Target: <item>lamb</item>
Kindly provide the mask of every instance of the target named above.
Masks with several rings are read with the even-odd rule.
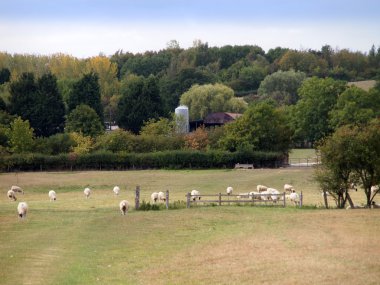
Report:
[[[293,192],[291,191],[295,190],[293,186],[289,184],[285,184],[284,187],[284,191],[287,192]]]
[[[268,187],[263,185],[257,185],[257,190],[258,192],[262,192],[266,191]]]
[[[128,211],[129,207],[129,202],[127,200],[123,200],[119,203],[119,207],[122,215],[126,215]]]
[[[7,193],[7,197],[11,200],[16,201],[17,199],[15,195],[15,192],[13,190],[9,190]]]
[[[233,187],[229,186],[230,187],[227,187],[226,191],[227,195],[231,195],[233,191]]]
[[[91,189],[89,188],[85,188],[84,190],[84,194],[86,198],[87,200],[91,194]]]
[[[193,190],[192,189],[191,194],[193,201],[196,201],[197,199],[199,200],[201,199],[200,194],[201,193],[197,190]]]
[[[115,186],[113,189],[113,191],[115,195],[119,195],[120,189],[118,186]]]
[[[57,198],[56,192],[54,190],[50,190],[48,194],[48,195],[50,199],[50,201],[55,201]]]
[[[151,195],[151,199],[153,203],[156,203],[159,198],[159,193],[157,192],[153,192]]]
[[[296,205],[299,205],[300,203],[300,199],[299,195],[294,191],[296,190],[292,190],[292,192],[293,193],[289,194],[289,198],[291,202],[292,202]]]
[[[159,201],[165,202],[166,200],[166,196],[164,192],[158,192],[158,197]]]
[[[24,192],[22,188],[18,186],[13,185],[12,187],[11,185],[11,190],[15,192],[17,192],[23,194],[24,194]]]
[[[380,204],[378,204],[374,201],[373,200],[371,204],[372,208],[380,208]]]
[[[26,202],[20,202],[18,205],[17,209],[19,217],[21,218],[25,218],[28,211],[28,206]]]

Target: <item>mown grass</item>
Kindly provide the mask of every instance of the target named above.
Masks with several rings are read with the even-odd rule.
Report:
[[[375,249],[380,240],[380,210],[325,210],[312,207],[320,197],[316,186],[311,179],[312,171],[306,168],[298,169],[288,169],[241,171],[231,170],[182,171],[79,172],[75,173],[25,173],[0,175],[1,196],[0,201],[0,284],[335,284],[378,284],[378,268],[380,264],[380,251]],[[121,216],[118,209],[119,200],[127,198],[133,205],[133,190],[136,184],[141,186],[143,199],[149,200],[150,191],[169,189],[172,200],[184,200],[185,193],[193,188],[198,188],[204,193],[224,192],[227,185],[233,185],[236,191],[246,192],[258,183],[281,186],[284,181],[290,181],[305,193],[307,209],[239,206],[208,207],[196,206],[189,209],[150,211],[144,212],[131,210],[127,216]],[[5,193],[8,186],[16,183],[25,188],[25,196],[18,195],[18,199],[29,202],[30,212],[25,220],[19,221],[16,214],[16,203],[7,200]],[[48,202],[47,189],[55,189],[58,194],[57,202]],[[95,191],[89,200],[84,199],[82,191],[87,184]],[[123,192],[116,198],[112,193],[112,187],[117,184],[122,185]]]

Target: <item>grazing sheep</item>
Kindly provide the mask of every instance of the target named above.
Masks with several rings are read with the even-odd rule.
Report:
[[[164,192],[158,192],[158,197],[159,201],[164,202],[166,201],[166,196]]]
[[[374,201],[373,200],[371,204],[372,208],[380,208],[380,204],[378,204]]]
[[[262,192],[266,191],[268,187],[263,185],[257,185],[257,190],[258,192]]]
[[[91,194],[91,189],[89,188],[85,188],[84,190],[84,194],[86,198],[87,200]]]
[[[260,200],[267,201],[270,199],[270,195],[268,194],[272,194],[267,190],[265,191],[260,192],[261,196]]]
[[[300,199],[299,195],[294,191],[296,190],[292,190],[292,192],[293,193],[289,194],[289,198],[291,202],[293,202],[296,206],[300,204]]]
[[[16,201],[17,199],[15,195],[15,192],[13,190],[9,190],[7,193],[7,197],[11,200]]]
[[[291,191],[295,190],[293,186],[289,184],[285,184],[284,187],[284,191],[287,192],[293,192]]]
[[[120,210],[122,215],[126,215],[128,211],[129,207],[129,202],[126,200],[122,200],[119,205]]]
[[[115,186],[113,189],[113,191],[115,195],[119,195],[120,189],[118,186]]]
[[[151,199],[153,203],[156,203],[159,198],[159,193],[157,192],[153,192],[151,195]]]
[[[279,194],[281,193],[276,189],[272,188],[268,188],[267,191],[268,193],[273,194],[275,194],[269,197],[275,202],[279,200],[280,198]]]
[[[230,187],[227,187],[226,191],[227,195],[231,195],[233,191],[233,187],[229,186]]]
[[[11,185],[11,190],[15,191],[13,192],[17,192],[23,194],[24,194],[24,192],[22,188],[18,186],[13,185],[12,187]]]
[[[196,201],[198,197],[198,201],[199,200],[201,199],[200,194],[201,193],[197,190],[193,190],[192,189],[191,194],[193,201]]]
[[[21,202],[18,204],[17,211],[20,218],[25,218],[28,211],[28,206],[26,202]]]
[[[48,195],[50,199],[50,201],[55,201],[57,198],[56,192],[54,190],[50,190],[48,194]]]

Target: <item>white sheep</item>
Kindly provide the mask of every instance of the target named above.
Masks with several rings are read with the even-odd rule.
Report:
[[[227,195],[231,195],[233,191],[233,187],[229,186],[230,187],[227,187],[226,191]]]
[[[129,202],[127,200],[123,200],[119,203],[119,207],[122,215],[126,215],[128,211],[129,207]]]
[[[293,193],[289,194],[289,198],[291,202],[292,202],[296,205],[299,205],[300,203],[300,199],[299,195],[294,191],[296,190],[292,190],[292,192]]]
[[[13,190],[9,190],[7,193],[7,197],[11,200],[16,201],[17,199],[15,195],[15,192]]]
[[[166,201],[166,196],[164,192],[158,192],[158,197],[159,201],[164,202]]]
[[[267,190],[260,192],[261,196],[260,200],[267,201],[270,199],[270,195],[271,193]]]
[[[11,190],[15,191],[13,192],[17,192],[23,194],[24,194],[24,192],[22,188],[18,186],[13,185],[12,187],[11,185]]]
[[[250,192],[249,193],[249,197],[251,197],[252,199],[256,199],[255,198],[259,200],[261,200],[261,197],[259,192],[252,191]]]
[[[157,192],[153,192],[151,195],[151,200],[154,204],[155,203],[158,201],[159,197],[159,193]]]
[[[199,200],[201,199],[200,194],[201,193],[197,190],[192,190],[191,193],[191,195],[194,202],[197,198]]]
[[[48,193],[48,194],[50,201],[55,201],[57,198],[56,192],[54,190],[50,190]]]
[[[20,202],[17,207],[17,211],[20,218],[25,218],[28,211],[28,206],[26,202]]]
[[[118,186],[115,186],[113,189],[113,191],[115,195],[119,195],[120,189]]]
[[[257,185],[257,190],[258,192],[262,192],[266,191],[268,187],[263,185]]]
[[[275,194],[269,197],[275,202],[279,200],[280,198],[279,194],[281,193],[276,189],[272,188],[268,188],[267,191],[268,193],[273,194]]]
[[[250,198],[251,194],[250,196],[250,193],[246,192],[242,193],[240,193],[237,195],[237,199]]]
[[[293,192],[291,191],[295,190],[293,186],[289,184],[285,184],[284,187],[284,191],[287,192]]]
[[[86,198],[87,200],[91,194],[91,189],[89,188],[85,188],[84,190],[84,194]]]

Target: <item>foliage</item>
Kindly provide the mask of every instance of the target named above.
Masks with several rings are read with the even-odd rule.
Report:
[[[333,130],[328,123],[329,112],[335,107],[338,97],[346,88],[345,82],[341,81],[337,81],[330,78],[320,79],[316,77],[307,79],[303,82],[298,92],[300,97],[300,98],[295,107],[292,118],[298,140],[306,140],[314,143],[324,137],[330,134]]]
[[[79,154],[78,155],[82,154],[86,154],[90,152],[93,147],[94,141],[93,143],[93,139],[89,136],[86,136],[81,133],[73,132],[71,134],[70,132],[70,137],[75,144],[71,147],[71,151],[75,154]]]
[[[39,153],[50,155],[56,155],[64,153],[68,153],[73,149],[76,144],[71,135],[67,133],[60,133],[47,137],[41,137],[36,139],[34,143],[34,149],[33,147],[34,152]]]
[[[79,105],[68,115],[66,123],[66,132],[79,132],[86,136],[90,136],[94,137],[103,133],[104,132],[104,128],[102,124],[100,119],[97,114],[92,108],[84,104]]]
[[[246,104],[241,100],[235,97],[234,96],[233,90],[224,85],[216,83],[218,84],[196,85],[192,86],[189,91],[185,92],[181,97],[180,104],[188,106],[189,110],[189,115],[191,120],[204,119],[209,113],[218,112],[230,112],[239,113],[243,112],[246,108]]]
[[[205,129],[205,127],[203,126],[198,128],[194,131],[190,133],[185,136],[185,147],[189,149],[196,150],[206,150],[209,144],[208,133]]]
[[[33,151],[32,150],[34,138],[33,128],[30,127],[29,121],[24,121],[20,118],[22,117],[18,117],[10,124],[10,128],[8,134],[8,139],[11,150],[16,153],[21,153]]]
[[[291,130],[284,124],[284,114],[282,110],[278,109],[266,102],[262,102],[255,105],[250,106],[243,116],[225,126],[225,132],[220,142],[222,148],[230,151],[234,151],[244,149],[271,151],[276,151],[286,153],[290,147]]]
[[[279,105],[286,105],[295,104],[298,100],[298,93],[297,91],[303,81],[306,77],[306,74],[302,72],[296,72],[293,70],[288,71],[278,71],[269,75],[262,81],[258,90],[258,94],[261,98],[266,99],[273,99]]]
[[[2,68],[0,71],[0,85],[4,84],[5,83],[10,81],[11,74],[9,69],[7,68]]]
[[[144,200],[140,203],[138,211],[139,210],[140,211],[147,211],[151,210],[156,211],[160,210],[160,205],[156,204],[152,204],[149,202],[147,202]]]
[[[104,120],[103,108],[101,102],[101,98],[99,82],[98,83],[99,78],[96,73],[91,72],[86,74],[78,81],[73,84],[73,87],[70,93],[68,104],[68,109],[70,113],[73,110],[78,106],[82,104],[88,105],[90,107],[96,112],[100,120],[103,124]]]
[[[152,118],[145,122],[141,129],[140,134],[143,135],[154,135],[169,136],[173,136],[175,132],[176,125],[174,120],[171,120],[167,118],[159,117],[161,118],[155,119]]]

